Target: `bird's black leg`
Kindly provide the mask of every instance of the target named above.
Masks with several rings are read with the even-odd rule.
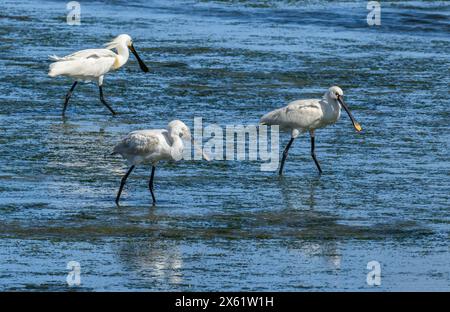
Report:
[[[78,82],[76,81],[75,81],[70,89],[67,93],[65,97],[65,100],[63,108],[62,115],[64,118],[68,103],[76,86]]]
[[[154,175],[156,167],[154,166],[152,166],[151,176],[149,182],[149,190],[150,190],[153,201],[153,205],[154,203],[155,205],[156,201],[153,190],[153,183]]]
[[[312,130],[310,131],[311,145],[311,155],[318,169],[320,174],[322,173],[322,170],[318,161],[316,157],[315,150],[315,137],[314,130]]]
[[[294,140],[293,136],[285,148],[283,152],[281,163],[279,171],[279,175],[282,175],[283,170],[285,161],[287,157],[289,148],[290,148]]]
[[[119,204],[119,202],[122,191],[127,179],[129,175],[135,167],[136,166],[132,165],[125,175],[122,177],[120,187],[115,201],[118,206]]]
[[[111,107],[105,100],[103,94],[103,90],[101,85],[99,85],[99,88],[100,100],[102,103],[103,104],[108,108],[113,115],[117,114],[116,113]]]

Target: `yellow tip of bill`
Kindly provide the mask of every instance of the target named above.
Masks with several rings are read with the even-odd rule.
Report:
[[[362,131],[362,128],[359,123],[355,123],[355,128],[358,132]]]

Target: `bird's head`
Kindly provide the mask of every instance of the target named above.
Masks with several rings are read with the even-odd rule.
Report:
[[[132,38],[128,35],[126,34],[122,34],[115,38],[117,39],[117,40],[126,44],[126,46],[130,48],[131,47],[133,43]]]
[[[133,43],[132,39],[129,35],[125,34],[121,34],[113,39],[112,41],[106,44],[105,45],[107,49],[112,49],[116,48],[120,46],[125,46],[129,48],[132,44]]]
[[[329,88],[328,93],[330,97],[331,98],[336,100],[340,97],[343,97],[344,94],[341,88],[337,86],[334,86]]]
[[[190,140],[191,138],[191,133],[189,127],[186,126],[182,121],[178,120],[172,120],[168,125],[168,132],[172,135],[179,136],[181,139],[186,140]]]
[[[106,44],[106,48],[108,49],[112,49],[116,48],[117,49],[120,47],[126,47],[133,53],[137,60],[142,71],[147,72],[149,71],[148,67],[145,64],[141,59],[138,54],[133,45],[133,41],[131,37],[129,35],[125,34],[121,34],[115,38],[110,42]]]
[[[362,127],[360,125],[355,119],[350,111],[348,107],[345,103],[343,99],[344,94],[341,88],[337,86],[332,86],[334,87],[330,87],[327,93],[327,96],[332,99],[337,101],[340,105],[347,113],[350,118],[355,129],[358,132],[362,131]]]
[[[173,136],[177,136],[181,138],[182,140],[191,141],[191,144],[198,153],[201,153],[202,156],[205,160],[210,161],[211,159],[208,154],[205,153],[202,148],[198,146],[194,140],[191,135],[191,132],[188,126],[181,121],[179,120],[173,120],[168,124],[167,129],[170,135]],[[200,144],[201,146],[201,141]]]

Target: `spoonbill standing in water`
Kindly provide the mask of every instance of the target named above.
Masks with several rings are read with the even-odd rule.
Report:
[[[286,106],[268,113],[261,118],[260,123],[266,125],[279,125],[280,130],[291,131],[291,138],[283,153],[278,175],[282,175],[284,164],[288,154],[288,151],[294,140],[303,132],[309,131],[311,142],[311,155],[320,173],[323,173],[315,153],[315,130],[336,123],[340,116],[341,108],[344,108],[350,118],[354,128],[358,132],[362,131],[360,124],[354,118],[348,107],[343,100],[343,92],[341,88],[333,86],[325,93],[322,99],[315,99],[297,100],[290,103]]]
[[[102,88],[104,75],[110,71],[115,70],[123,66],[128,61],[129,55],[128,48],[134,54],[142,71],[149,72],[148,68],[140,58],[135,49],[131,37],[126,34],[121,34],[112,41],[106,44],[106,49],[90,49],[79,51],[64,57],[50,56],[55,62],[50,65],[50,69],[48,74],[50,77],[65,76],[72,78],[75,80],[72,86],[66,95],[62,115],[64,116],[71,96],[76,86],[79,81],[96,81],[99,87],[100,100],[110,111],[113,115],[116,114],[109,104],[105,101]],[[110,51],[116,49],[117,53]]]
[[[119,143],[115,146],[112,155],[119,154],[126,159],[131,166],[124,176],[122,177],[120,187],[115,201],[118,206],[122,191],[128,177],[137,164],[151,164],[152,168],[149,183],[149,188],[154,204],[156,203],[153,187],[153,183],[156,166],[159,161],[178,161],[182,159],[184,146],[183,140],[191,140],[191,135],[190,130],[181,120],[173,120],[168,125],[166,129],[139,130],[131,132]],[[203,157],[209,161],[208,155],[203,154]]]

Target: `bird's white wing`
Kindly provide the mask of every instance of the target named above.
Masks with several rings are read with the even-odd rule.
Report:
[[[158,152],[161,142],[161,132],[153,130],[138,130],[130,133],[118,144],[114,147],[114,152],[122,155],[123,156],[130,155],[137,156],[141,156],[148,155],[153,153]]]
[[[261,118],[260,123],[266,125],[279,125],[281,129],[309,128],[315,124],[322,116],[322,110],[319,101],[315,100],[299,100],[289,103],[287,106],[280,108],[268,113]]]
[[[289,121],[290,122],[296,125],[300,128],[315,128],[322,118],[323,114],[320,104],[318,100],[299,100],[290,103],[287,107],[286,111],[286,115]]]
[[[82,59],[90,59],[88,58],[96,59],[104,57],[108,58],[109,57],[115,58],[117,56],[113,51],[106,49],[85,49],[87,50],[82,50],[63,57],[51,56],[50,57],[52,60],[57,61],[66,61]]]
[[[105,49],[90,49],[77,52],[66,57],[57,59],[57,61],[51,64],[49,68],[49,76],[54,77],[60,75],[64,75],[88,80],[93,77],[100,77],[112,69],[116,61],[117,55],[112,51]]]

